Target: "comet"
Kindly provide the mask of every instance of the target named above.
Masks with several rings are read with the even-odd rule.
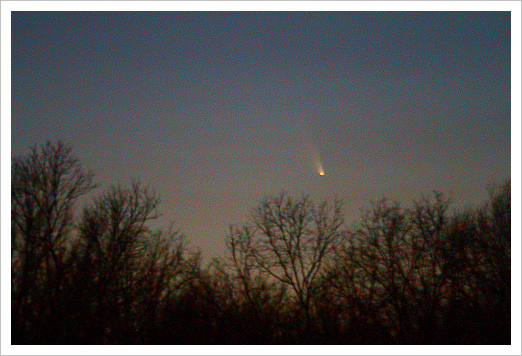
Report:
[[[314,143],[310,142],[309,143],[309,154],[314,166],[319,174],[320,175],[324,177],[325,173],[320,155],[320,153],[318,147]]]
[[[299,124],[298,131],[300,135],[302,147],[306,156],[310,161],[312,165],[320,176],[325,176],[325,173],[321,157],[320,150],[314,139],[312,137],[308,132],[305,121],[302,119],[298,119],[297,123]]]

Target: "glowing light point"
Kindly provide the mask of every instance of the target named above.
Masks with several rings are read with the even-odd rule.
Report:
[[[324,177],[325,173],[324,171],[320,171],[319,173],[322,177],[323,175]]]

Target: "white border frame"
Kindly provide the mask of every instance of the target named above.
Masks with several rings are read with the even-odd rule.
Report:
[[[11,11],[208,11],[511,11],[511,80],[512,86],[511,133],[512,231],[512,249],[515,253],[512,259],[512,292],[512,346],[397,346],[366,346],[348,345],[306,346],[302,345],[274,346],[205,346],[197,345],[179,346],[175,345],[163,346],[14,346],[10,344],[10,239],[1,238],[1,269],[2,273],[1,286],[2,295],[1,304],[1,353],[17,355],[26,354],[55,355],[75,354],[79,355],[102,354],[116,355],[173,354],[185,354],[189,355],[204,354],[227,355],[297,354],[301,355],[326,354],[339,355],[351,353],[365,355],[378,354],[401,355],[423,354],[430,355],[455,354],[464,355],[485,355],[496,354],[521,355],[520,327],[521,301],[520,285],[521,217],[521,133],[522,129],[521,120],[521,3],[517,1],[355,1],[181,1],[22,1],[2,1],[1,5],[1,39],[2,51],[1,72],[3,80],[1,85],[1,159],[2,165],[1,178],[1,217],[2,237],[10,236],[10,198],[10,186],[11,136]]]

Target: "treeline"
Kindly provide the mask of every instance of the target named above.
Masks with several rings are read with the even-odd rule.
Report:
[[[181,233],[176,229],[152,230],[148,222],[158,216],[159,198],[150,188],[137,183],[128,187],[112,186],[77,213],[75,203],[95,189],[94,173],[84,170],[68,146],[58,142],[33,147],[27,156],[14,158],[12,162],[11,238],[12,254],[11,296],[12,344],[509,344],[511,327],[510,181],[491,190],[490,200],[482,207],[451,213],[449,200],[438,192],[407,207],[384,200],[372,204],[358,225],[349,227],[344,223],[341,202],[315,202],[308,197],[295,198],[282,194],[262,200],[244,225],[230,227],[227,239],[228,256],[203,266],[199,253],[189,251]]]

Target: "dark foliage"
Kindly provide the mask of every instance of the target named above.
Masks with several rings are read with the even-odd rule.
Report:
[[[384,200],[374,203],[356,227],[348,228],[344,225],[340,202],[315,204],[309,197],[295,199],[284,194],[264,199],[252,212],[249,222],[242,226],[231,226],[227,241],[229,255],[203,268],[199,254],[189,252],[179,230],[153,231],[147,222],[157,217],[159,200],[154,192],[138,183],[130,187],[112,186],[86,206],[78,217],[74,216],[76,201],[94,189],[93,173],[84,170],[69,148],[59,142],[32,149],[28,156],[12,159],[11,237],[12,245],[12,344],[509,344],[511,331],[511,240],[510,181],[491,189],[489,203],[474,210],[449,213],[450,201],[437,192],[407,208]]]

